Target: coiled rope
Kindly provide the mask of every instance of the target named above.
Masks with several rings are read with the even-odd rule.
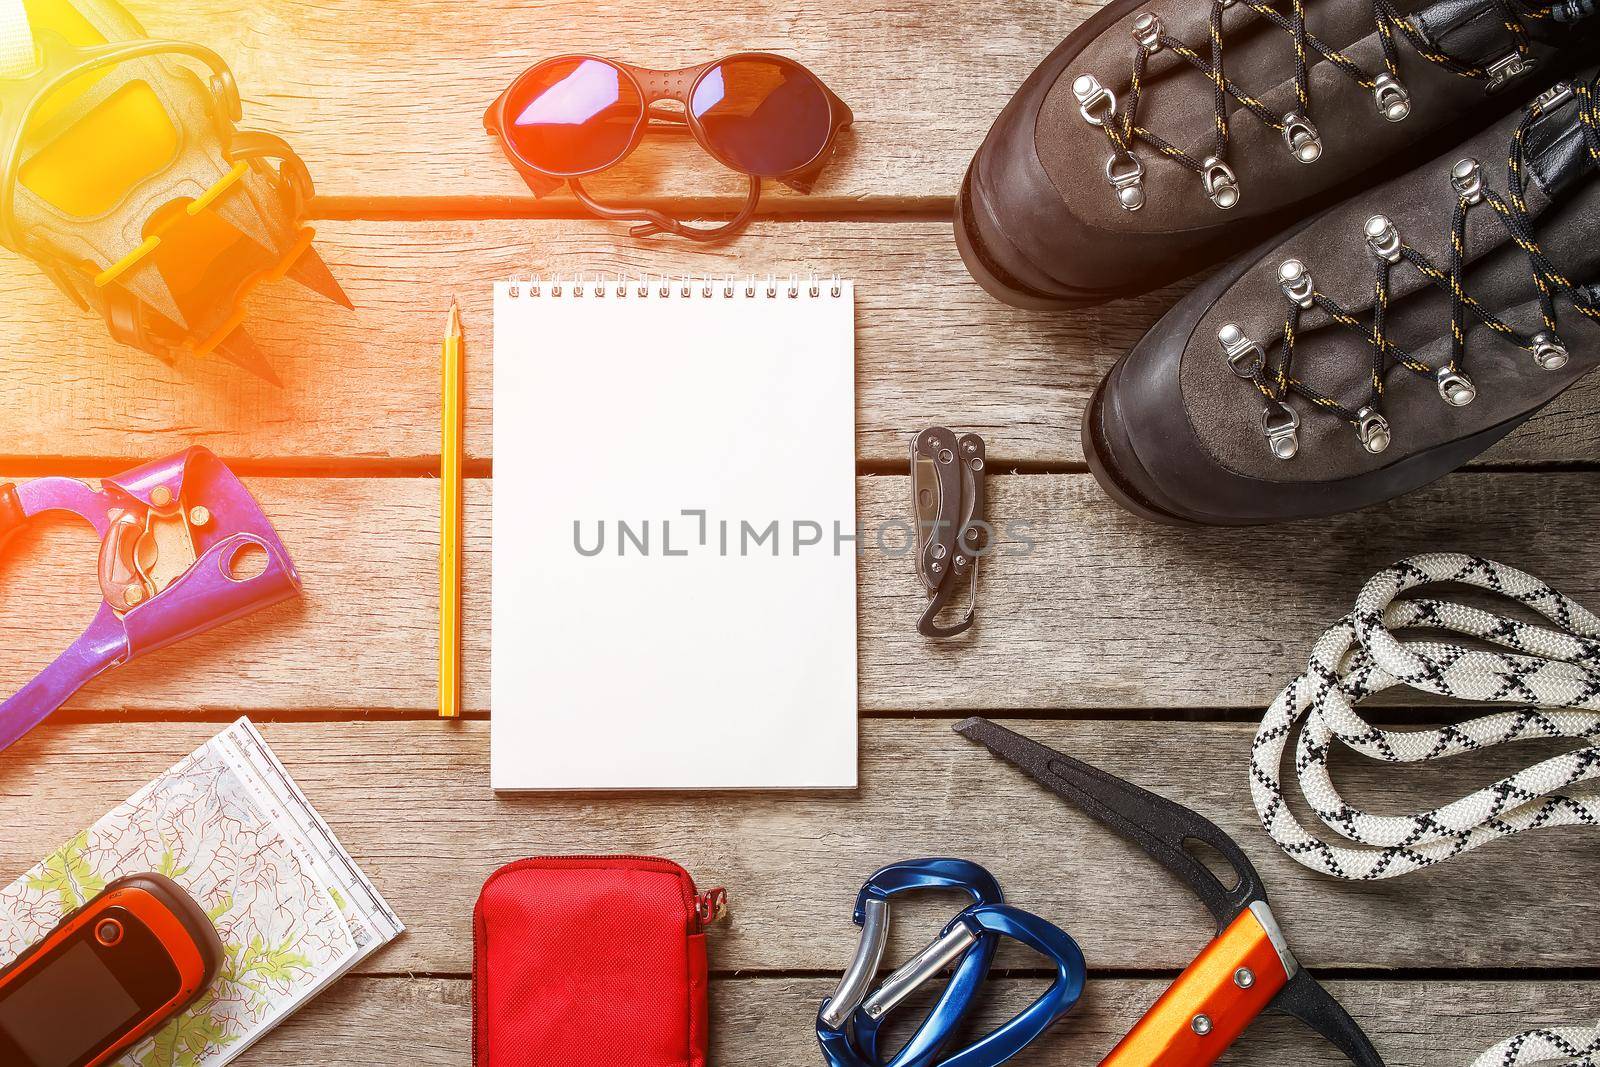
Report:
[[[1472,1067],[1533,1067],[1537,1065],[1569,1065],[1573,1067],[1596,1067],[1600,1062],[1600,1025],[1593,1027],[1546,1028],[1530,1031],[1504,1041],[1487,1051],[1475,1061]]]
[[[1313,870],[1347,880],[1379,880],[1407,874],[1512,835],[1545,827],[1600,824],[1600,798],[1565,796],[1561,791],[1600,775],[1600,618],[1532,575],[1483,558],[1460,554],[1427,554],[1406,559],[1373,577],[1360,592],[1354,610],[1316,642],[1305,673],[1288,685],[1270,707],[1252,744],[1251,791],[1263,827],[1288,855]],[[1334,743],[1389,764],[1421,763],[1519,741],[1577,738],[1583,747],[1546,759],[1451,803],[1411,816],[1378,816],[1354,807],[1337,791],[1328,767]],[[1518,705],[1462,724],[1427,730],[1391,731],[1375,727],[1354,711],[1360,701],[1397,685],[1461,700]],[[1509,1039],[1486,1052],[1474,1067],[1510,1067],[1555,1062],[1600,1067],[1599,1027],[1537,1030]],[[1533,625],[1466,605],[1435,599],[1397,599],[1412,590],[1443,583],[1471,585],[1520,604],[1553,622],[1555,628]],[[1347,843],[1333,843],[1307,830],[1287,806],[1281,776],[1282,757],[1297,727],[1295,768],[1303,794],[1325,828]],[[1469,648],[1436,640],[1400,641],[1394,633],[1410,628],[1467,635],[1493,647]]]

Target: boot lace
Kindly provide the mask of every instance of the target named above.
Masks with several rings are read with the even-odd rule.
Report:
[[[1600,170],[1600,105],[1597,100],[1598,75],[1588,82],[1555,85],[1528,107],[1508,146],[1507,191],[1502,195],[1487,185],[1479,161],[1464,157],[1453,166],[1449,179],[1455,193],[1447,261],[1442,267],[1406,241],[1388,217],[1374,214],[1364,225],[1364,236],[1375,266],[1371,323],[1318,289],[1305,264],[1293,258],[1280,265],[1280,282],[1288,307],[1282,334],[1263,347],[1232,322],[1219,329],[1218,342],[1235,374],[1250,381],[1266,400],[1261,422],[1272,454],[1287,461],[1298,452],[1298,415],[1286,402],[1291,393],[1351,424],[1368,453],[1382,453],[1390,444],[1391,428],[1381,412],[1387,372],[1397,366],[1434,381],[1441,398],[1452,407],[1466,407],[1478,393],[1462,366],[1473,321],[1531,355],[1534,365],[1549,372],[1563,368],[1571,356],[1560,335],[1558,298],[1576,314],[1600,321],[1600,287],[1577,284],[1553,262],[1540,245],[1526,201],[1527,135],[1538,118],[1576,99],[1578,127],[1583,135],[1586,172]],[[1542,330],[1525,336],[1491,312],[1464,287],[1468,217],[1486,204],[1527,259],[1538,296]],[[1365,401],[1354,409],[1294,376],[1294,361],[1303,313],[1319,307],[1331,321],[1364,337],[1371,355],[1369,388]],[[1450,296],[1450,354],[1442,364],[1434,368],[1396,343],[1386,330],[1394,270],[1405,263]]]
[[[1307,29],[1305,0],[1289,0],[1288,14],[1277,11],[1278,0],[1210,0],[1209,57],[1166,33],[1161,16],[1146,12],[1133,23],[1132,34],[1137,46],[1124,107],[1119,111],[1115,94],[1090,73],[1079,76],[1072,86],[1084,120],[1104,131],[1112,150],[1105,172],[1124,210],[1137,211],[1144,205],[1144,168],[1134,148],[1139,142],[1200,176],[1205,193],[1219,209],[1228,210],[1239,204],[1243,191],[1228,157],[1231,134],[1230,97],[1266,126],[1280,133],[1294,158],[1309,165],[1322,157],[1322,139],[1311,117],[1310,73],[1313,53],[1371,93],[1378,113],[1392,123],[1404,120],[1412,110],[1411,97],[1400,79],[1398,39],[1404,38],[1423,59],[1462,76],[1487,81],[1491,92],[1535,67],[1527,23],[1552,19],[1552,7],[1526,9],[1507,0],[1487,0],[1501,14],[1511,51],[1488,66],[1466,63],[1437,51],[1419,30],[1395,10],[1392,0],[1372,0],[1372,14],[1386,69],[1373,74]],[[1203,74],[1211,85],[1215,136],[1211,154],[1200,160],[1139,122],[1139,110],[1150,57],[1167,49]],[[1295,65],[1296,107],[1280,116],[1238,85],[1225,73],[1223,12],[1237,4],[1250,10],[1291,38]]]

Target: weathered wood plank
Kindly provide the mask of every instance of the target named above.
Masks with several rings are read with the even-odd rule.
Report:
[[[1570,981],[1478,982],[1343,981],[1329,987],[1363,1024],[1391,1067],[1458,1067],[1501,1038],[1535,1025],[1578,1023],[1593,1015],[1596,984]],[[320,1062],[379,1067],[398,1063],[455,1067],[467,1061],[470,1044],[470,984],[456,979],[349,978],[318,999],[253,1050],[251,1063],[293,1065]],[[712,1063],[736,1065],[758,1063],[776,1067],[814,1067],[820,1060],[814,1040],[815,1010],[832,985],[820,979],[731,979],[712,982]],[[1078,1008],[1012,1064],[1021,1067],[1093,1063],[1106,1053],[1160,991],[1156,981],[1094,979]],[[1348,1064],[1346,1059],[1295,1022],[1271,1016],[1260,1019],[1222,1062],[1229,1067]],[[1004,978],[997,980],[976,1024],[986,1028],[1024,1005],[1042,985]]]
[[[368,0],[299,3],[292,0],[131,0],[130,5],[154,34],[206,41],[233,64],[246,100],[246,122],[284,134],[306,159],[324,197],[405,203],[417,197],[490,198],[502,205],[529,206],[533,197],[481,127],[483,111],[526,66],[550,56],[586,51],[648,66],[686,66],[744,50],[778,51],[808,64],[852,107],[858,119],[839,156],[809,198],[769,191],[768,205],[781,209],[865,210],[950,203],[972,153],[1013,91],[1062,36],[1100,5],[1029,0],[992,0],[978,5],[939,0],[910,7],[746,0],[730,7],[611,2],[595,5],[507,0],[461,4],[443,0],[389,0],[378,17]],[[684,137],[648,141],[631,162],[596,187],[619,197],[690,198],[707,209],[730,210],[743,198],[743,183]]]
[[[744,241],[714,249],[619,243],[588,222],[502,221],[448,223],[329,222],[318,244],[358,305],[353,313],[334,307],[286,282],[257,295],[248,325],[286,383],[277,389],[217,360],[189,361],[169,370],[147,355],[112,344],[98,321],[81,316],[28,262],[0,256],[0,331],[26,340],[0,368],[9,417],[0,455],[146,458],[199,441],[228,456],[268,462],[324,459],[418,462],[438,454],[439,395],[436,359],[451,296],[463,301],[469,352],[468,452],[483,459],[492,454],[492,280],[518,275],[638,276],[837,275],[857,279],[858,453],[866,461],[902,463],[909,436],[935,421],[984,434],[994,463],[1081,464],[1078,429],[1084,404],[1104,371],[1154,323],[1179,290],[1067,315],[1018,311],[992,300],[972,282],[958,259],[947,223],[764,224]],[[1581,387],[1484,459],[1498,464],[1600,459],[1600,387]]]
[[[1587,604],[1600,604],[1599,567],[1587,519],[1600,504],[1600,474],[1463,473],[1402,501],[1366,513],[1274,530],[1180,530],[1146,524],[1115,508],[1087,475],[1005,476],[990,480],[990,514],[996,525],[1024,524],[982,568],[978,624],[968,637],[941,643],[925,641],[913,629],[924,602],[903,551],[909,491],[905,477],[869,477],[858,480],[859,516],[864,528],[858,606],[862,706],[873,713],[982,708],[1263,708],[1304,662],[1316,637],[1349,609],[1362,582],[1382,566],[1415,552],[1454,549],[1497,557],[1544,577]],[[264,479],[250,481],[301,567],[306,597],[138,662],[86,691],[73,704],[79,709],[426,710],[435,705],[437,483],[423,479]],[[93,540],[72,526],[28,530],[1,554],[0,692],[13,692],[86,624],[95,601]],[[489,650],[489,482],[470,484],[466,549],[466,705],[475,711],[487,709]]]
[[[861,789],[853,794],[494,795],[488,788],[486,722],[276,723],[262,727],[270,744],[412,931],[366,966],[377,973],[465,974],[470,969],[470,907],[483,880],[499,865],[525,855],[609,852],[667,855],[684,864],[702,884],[729,887],[733,918],[716,936],[719,971],[829,972],[843,967],[855,941],[848,914],[861,880],[884,863],[920,855],[963,855],[989,866],[1013,900],[1065,926],[1099,969],[1178,969],[1206,942],[1211,922],[1198,900],[1146,857],[934,720],[873,721],[864,725]],[[1262,836],[1248,797],[1245,770],[1252,728],[1247,724],[1037,721],[1019,727],[1029,734],[1203,811],[1244,845],[1260,870],[1298,957],[1311,967],[1440,969],[1586,967],[1600,966],[1600,945],[1586,937],[1551,937],[1551,931],[1587,929],[1600,859],[1589,832],[1569,829],[1523,836],[1414,877],[1370,886],[1338,883],[1294,865]],[[54,725],[37,732],[0,761],[0,789],[11,817],[0,834],[0,870],[14,875],[219,729],[213,722]],[[1353,803],[1409,811],[1486,781],[1524,754],[1496,753],[1406,773],[1365,764],[1340,777]],[[948,919],[948,902],[900,908],[891,953],[902,959]],[[1026,952],[1006,952],[1005,966],[1029,966]]]

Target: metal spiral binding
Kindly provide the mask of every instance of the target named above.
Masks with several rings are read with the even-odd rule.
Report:
[[[551,298],[594,299],[708,299],[732,300],[736,298],[779,300],[841,298],[844,292],[844,280],[836,274],[828,277],[792,275],[783,280],[774,274],[759,278],[752,276],[639,276],[635,278],[590,278],[581,275],[508,281],[507,295],[515,300],[522,297],[541,298],[547,291]]]

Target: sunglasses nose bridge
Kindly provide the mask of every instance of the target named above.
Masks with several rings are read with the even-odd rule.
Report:
[[[689,108],[690,94],[703,67],[693,67],[678,70],[666,71],[635,68],[632,72],[640,88],[646,106],[664,101],[675,101]]]

